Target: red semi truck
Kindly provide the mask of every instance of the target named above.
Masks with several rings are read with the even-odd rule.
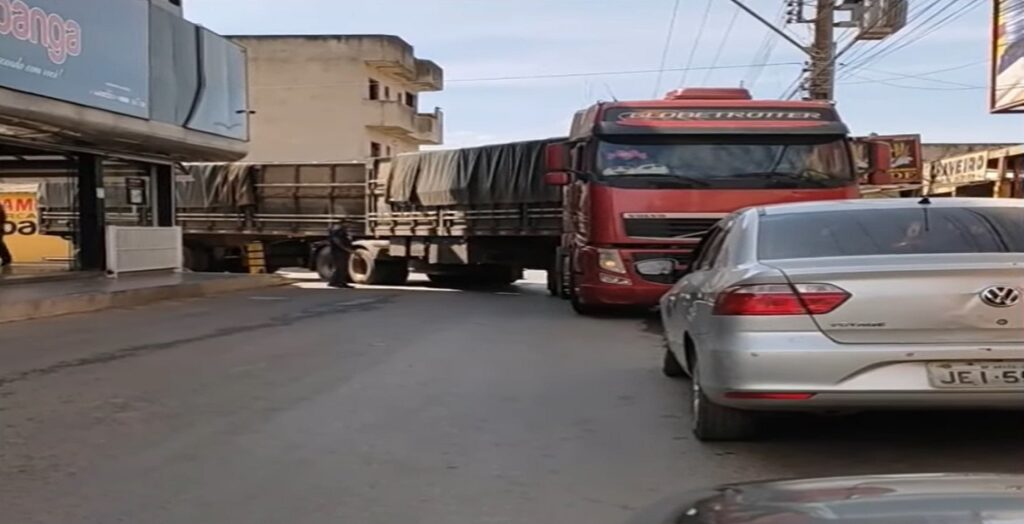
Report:
[[[571,301],[576,311],[585,314],[611,306],[652,307],[685,270],[702,235],[721,217],[746,206],[813,200],[859,198],[858,174],[853,166],[849,133],[832,104],[826,102],[753,100],[745,89],[688,89],[671,92],[665,100],[599,103],[577,114],[567,141],[548,146],[546,153],[546,183],[563,187],[563,234],[549,288]],[[888,149],[880,144],[871,146],[872,169],[880,174],[888,170]]]
[[[577,312],[588,313],[608,307],[650,307],[680,277],[703,234],[722,216],[749,205],[808,200],[857,198],[859,173],[854,172],[848,132],[830,103],[755,101],[742,89],[692,89],[672,93],[665,101],[600,103],[576,115],[570,137],[412,154],[361,163],[199,164],[184,166],[177,183],[177,223],[183,228],[187,266],[198,271],[240,270],[261,271],[304,264],[328,278],[335,270],[323,240],[329,223],[346,223],[358,249],[345,270],[358,283],[394,285],[404,283],[410,269],[426,273],[436,283],[453,286],[502,285],[520,278],[523,269],[548,269],[550,292],[570,299]],[[44,233],[74,237],[73,188],[47,183],[41,221]],[[107,177],[107,223],[128,225],[146,223],[145,213],[125,204],[123,180]],[[890,156],[887,145],[867,144],[876,173],[884,172]]]

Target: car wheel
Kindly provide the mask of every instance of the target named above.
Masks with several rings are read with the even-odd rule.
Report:
[[[663,361],[662,371],[664,375],[670,378],[680,378],[686,376],[686,372],[678,360],[674,352],[666,346]]]
[[[758,427],[758,418],[756,413],[748,412],[714,404],[706,397],[701,386],[699,366],[695,360],[692,364],[692,390],[691,405],[692,431],[697,438],[702,441],[719,441],[742,440],[750,438],[756,434]]]

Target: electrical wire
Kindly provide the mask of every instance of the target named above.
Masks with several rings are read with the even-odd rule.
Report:
[[[982,4],[986,0],[974,0],[972,4],[963,5],[960,10],[952,13],[915,38],[907,41],[887,51],[884,51],[874,57],[874,62],[891,55],[909,46],[926,38],[948,24],[965,15]],[[871,61],[871,56],[866,60]]]
[[[568,78],[633,75],[644,74],[657,74],[660,69],[642,69],[640,70],[622,70],[592,71],[565,73],[512,76],[460,78],[446,80],[445,83],[470,83],[508,81],[533,80]],[[282,89],[305,88],[336,87],[365,84],[366,80],[319,84],[306,84],[256,85],[250,86],[251,89]],[[688,68],[666,68],[663,72],[704,71],[710,68],[706,66],[699,66]],[[714,70],[743,69],[749,67],[749,64],[715,65]],[[802,62],[790,62],[763,63],[763,66],[770,67],[798,65]]]
[[[941,84],[952,85],[963,87],[975,87],[975,85],[941,79],[931,78],[934,74],[962,69],[968,67],[987,63],[989,61],[978,61],[953,67],[946,68],[938,70],[914,74],[900,73],[870,68],[861,68],[866,71],[883,74],[892,75],[888,80],[901,79],[917,79]]]
[[[846,63],[851,66],[860,61],[874,50],[889,43],[894,39],[898,40],[904,37],[908,34],[918,29],[916,23],[933,9],[941,6],[943,0],[935,0],[918,10],[912,10],[904,26],[898,34],[887,40],[875,42],[871,45],[865,46],[856,50],[846,59]],[[879,17],[876,21],[868,30],[872,30],[878,27],[890,13],[885,13],[885,15]],[[839,54],[843,54],[851,48],[857,42],[856,35],[851,43],[849,43],[846,48],[842,49]],[[932,16],[936,16],[941,13],[941,10],[947,9],[957,0],[951,0],[951,3],[941,8],[940,12]],[[893,9],[898,5],[894,2],[889,9]]]
[[[755,54],[745,78],[745,84],[749,89],[753,90],[758,82],[765,68],[761,64],[767,63],[770,59],[778,42],[778,38],[771,29],[766,29],[764,37],[761,44]],[[785,21],[786,9],[786,2],[781,2],[780,8],[776,16],[775,23],[776,27]]]
[[[652,98],[658,98],[662,82],[672,41],[674,35],[677,18],[681,2],[681,0],[675,0],[670,20],[669,26],[662,51],[659,68],[659,72],[656,79],[654,88]]]
[[[680,87],[684,87],[686,83],[686,80],[702,38],[704,30],[707,24],[712,5],[712,0],[707,0],[705,9],[695,37],[693,46],[691,47],[686,67],[683,70],[679,84]]]
[[[970,3],[965,4],[960,0],[953,0],[916,26],[914,30],[904,34],[901,38],[892,39],[888,46],[883,46],[852,64],[847,71],[847,75],[871,63],[879,60],[924,39],[936,31],[979,6],[985,0],[970,0]],[[959,8],[934,22],[930,26],[926,25],[940,16],[957,3],[961,4]]]
[[[723,52],[736,23],[741,11],[738,6],[734,6],[734,11],[717,49],[711,64],[711,67],[716,66],[723,53]],[[703,85],[707,84],[714,70],[712,69],[708,69],[701,83]]]

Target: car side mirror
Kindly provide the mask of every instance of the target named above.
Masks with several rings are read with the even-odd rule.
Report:
[[[549,186],[568,186],[571,182],[571,175],[567,172],[561,171],[559,172],[549,172],[544,174],[544,183]]]

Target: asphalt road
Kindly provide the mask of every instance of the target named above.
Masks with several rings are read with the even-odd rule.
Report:
[[[722,482],[796,476],[933,471],[1024,471],[1024,420],[1018,415],[937,413],[786,419],[763,442],[707,445],[694,441],[688,429],[686,385],[659,375],[660,341],[650,318],[577,318],[565,304],[545,296],[541,283],[526,283],[506,292],[456,292],[425,288],[330,290],[316,284],[0,326],[0,521],[6,523],[546,523],[619,523],[635,510],[676,491]]]

